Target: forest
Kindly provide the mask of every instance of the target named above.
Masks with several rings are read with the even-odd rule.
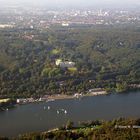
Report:
[[[48,131],[40,133],[33,133],[21,135],[14,138],[10,138],[2,137],[0,139],[3,140],[10,140],[8,139],[17,140],[139,140],[140,138],[140,127],[139,129],[140,123],[140,119],[131,119],[119,118],[109,121],[101,121],[97,120],[85,122],[81,122],[79,126],[80,127],[75,127],[73,122],[69,121],[68,121],[66,125],[64,125],[56,130]]]
[[[53,26],[48,29],[44,30],[28,29],[12,28],[14,29],[0,29],[0,98],[4,98],[35,97],[39,97],[44,95],[61,94],[66,94],[70,95],[77,92],[81,92],[86,93],[87,90],[94,88],[103,88],[109,92],[122,92],[130,90],[130,85],[135,84],[140,84],[140,27],[127,26],[123,27],[65,27]],[[57,59],[61,59],[63,61],[71,61],[75,63],[75,67],[69,68],[62,68],[56,65],[55,63]]]

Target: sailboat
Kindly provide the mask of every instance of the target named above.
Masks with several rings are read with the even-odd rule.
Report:
[[[65,109],[64,113],[67,114],[67,111]]]

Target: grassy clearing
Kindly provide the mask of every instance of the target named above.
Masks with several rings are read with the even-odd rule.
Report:
[[[76,67],[72,67],[67,69],[71,72],[77,72],[77,68]]]

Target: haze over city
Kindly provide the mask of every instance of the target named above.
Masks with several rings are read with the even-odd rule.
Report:
[[[77,1],[73,0],[23,0],[25,1],[21,0],[0,0],[1,4],[1,6],[9,5],[13,5],[17,4],[19,5],[23,4],[21,5],[37,6],[41,6],[54,7],[52,8],[57,7],[86,7],[90,6],[91,8],[91,6],[96,7],[96,6],[101,7],[126,7],[124,8],[129,7],[135,7],[140,6],[140,1],[138,0],[122,0],[124,1],[118,0],[101,0],[103,1],[95,0],[75,0]]]

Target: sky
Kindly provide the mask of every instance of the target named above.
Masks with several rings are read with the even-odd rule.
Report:
[[[140,3],[140,0],[0,0],[1,5],[7,4],[11,5],[9,4],[23,4],[23,3],[27,5],[45,5],[49,7],[50,6],[67,6],[65,7],[72,6],[76,6],[74,7],[83,6],[81,7],[88,6],[102,6],[106,5],[111,6],[111,5],[118,6],[120,5],[125,6],[138,5],[139,7]]]

